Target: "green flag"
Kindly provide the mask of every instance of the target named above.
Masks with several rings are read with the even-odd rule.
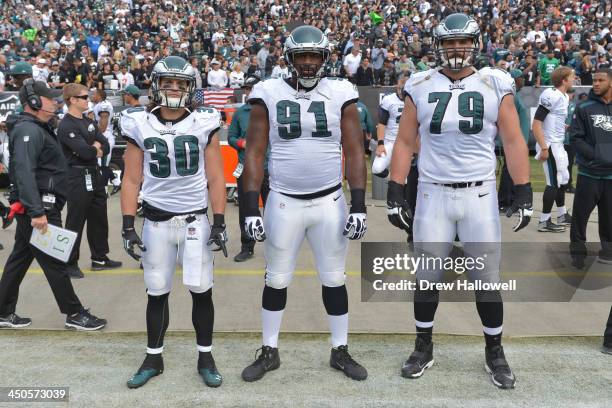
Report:
[[[379,15],[373,11],[369,13],[369,15],[374,25],[377,25],[383,22],[383,18]]]

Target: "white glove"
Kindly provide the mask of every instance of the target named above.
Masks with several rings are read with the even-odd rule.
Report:
[[[367,219],[366,213],[351,213],[348,217],[343,233],[343,235],[348,237],[351,240],[357,240],[362,238],[366,232],[367,228],[366,217]]]
[[[263,221],[262,217],[258,216],[250,216],[245,218],[245,231],[248,237],[256,241],[261,242],[265,240],[266,238]]]

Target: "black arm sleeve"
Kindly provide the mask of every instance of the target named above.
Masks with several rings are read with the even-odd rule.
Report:
[[[23,124],[20,126],[16,126],[11,133],[10,138],[12,146],[12,154],[11,161],[12,165],[10,169],[11,177],[17,187],[19,199],[26,209],[27,213],[30,217],[37,217],[45,214],[35,175],[39,156],[42,150],[44,142],[44,131],[31,124]]]
[[[379,124],[385,125],[386,126],[388,122],[389,118],[390,115],[388,110],[381,108],[379,108],[379,112],[378,116],[379,120]]]
[[[64,120],[62,120],[59,125],[57,133],[60,142],[76,155],[84,160],[92,160],[96,158],[97,152],[96,148],[88,144],[82,136],[78,133],[78,129],[71,129],[69,124]]]
[[[550,111],[548,109],[541,105],[539,105],[537,109],[535,114],[534,119],[536,119],[543,122]]]

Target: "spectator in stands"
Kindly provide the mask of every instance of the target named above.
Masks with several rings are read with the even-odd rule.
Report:
[[[111,81],[113,80],[118,82],[118,77],[113,71],[110,62],[107,60],[103,62],[102,69],[97,76],[97,87],[100,89],[111,90]]]
[[[47,82],[47,77],[48,79],[49,72],[47,68],[47,60],[44,58],[38,58],[37,63],[32,68],[32,75],[33,79],[38,81]]]
[[[240,63],[236,63],[234,66],[232,71],[229,76],[229,84],[230,88],[238,89],[239,88],[244,84],[245,76]]]
[[[357,70],[355,78],[355,82],[357,86],[370,86],[374,85],[374,74],[372,68],[369,64],[369,58],[365,57],[367,58],[363,58],[359,67]]]
[[[289,78],[292,76],[290,71],[283,56],[280,56],[277,63],[274,67],[272,71],[271,77],[274,78]]]
[[[388,52],[384,45],[383,39],[378,39],[374,47],[371,52],[372,67],[374,74],[374,85],[381,85],[381,76],[384,64],[387,59]]]
[[[538,64],[539,78],[539,83],[536,84],[539,86],[551,86],[551,75],[554,70],[560,65],[560,61],[555,57],[554,49],[548,48],[547,52],[545,57],[540,60]]]
[[[208,72],[207,81],[209,87],[216,88],[223,88],[227,86],[228,79],[226,71],[220,69],[221,66],[219,61],[216,58],[211,61],[212,70]]]
[[[332,51],[330,58],[325,66],[324,71],[325,69],[325,75],[329,77],[344,77],[342,62],[338,59],[338,51]]]
[[[347,77],[351,82],[356,83],[356,77],[357,71],[360,66],[362,57],[359,48],[353,46],[351,52],[344,57],[343,66]]]
[[[69,82],[68,78],[64,72],[59,69],[59,61],[53,61],[51,65],[51,70],[47,78],[47,82],[50,87],[56,89],[61,89]]]
[[[128,71],[128,67],[127,64],[122,64],[121,67],[121,71],[117,76],[117,77],[119,81],[119,89],[125,89],[127,86],[136,84],[133,75]]]

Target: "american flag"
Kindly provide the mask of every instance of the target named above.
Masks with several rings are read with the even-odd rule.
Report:
[[[227,102],[227,98],[234,95],[234,90],[230,88],[226,88],[214,90],[200,88],[195,90],[194,97],[194,101],[197,106],[205,105],[206,106],[210,106],[218,109],[222,108]]]

